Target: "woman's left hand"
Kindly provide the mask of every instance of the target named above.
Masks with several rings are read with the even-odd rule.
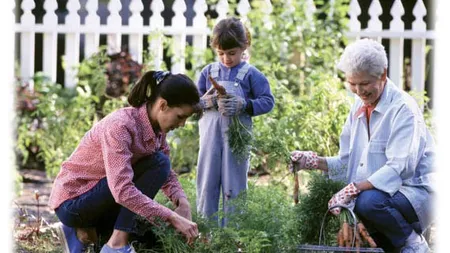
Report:
[[[351,183],[342,189],[331,198],[328,203],[328,208],[330,208],[333,206],[337,205],[341,205],[345,206],[349,205],[352,200],[356,199],[357,195],[361,192],[360,191],[356,186],[355,183]],[[339,215],[340,213],[341,208],[337,207],[332,209],[331,208],[330,212],[335,215]]]
[[[190,204],[188,200],[185,198],[180,198],[178,201],[178,207],[176,207],[174,211],[181,216],[191,221],[192,221],[192,217]]]

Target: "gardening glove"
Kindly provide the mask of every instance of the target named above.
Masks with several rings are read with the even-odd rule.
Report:
[[[200,99],[200,103],[203,110],[207,110],[213,108],[217,108],[217,94],[204,94]]]
[[[225,116],[233,116],[238,115],[244,111],[246,107],[247,103],[244,98],[234,95],[228,94],[218,99],[218,109],[221,114]]]
[[[289,171],[292,172],[299,170],[306,169],[318,169],[319,159],[316,153],[312,151],[292,151],[290,157],[291,161],[289,165]]]
[[[328,204],[328,208],[330,208],[333,206],[337,205],[341,205],[350,207],[354,206],[354,204],[358,194],[361,192],[357,189],[355,183],[350,183],[345,187],[335,194],[333,196],[329,201]],[[335,215],[339,215],[341,210],[341,208],[337,207],[330,210],[330,212]]]

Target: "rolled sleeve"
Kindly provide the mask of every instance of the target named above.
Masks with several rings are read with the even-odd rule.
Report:
[[[183,190],[181,185],[178,180],[176,174],[172,169],[166,182],[162,187],[161,189],[166,196],[174,203],[178,203],[176,202],[181,198],[186,198],[187,200],[187,197]]]
[[[368,181],[377,189],[387,193],[391,196],[393,196],[399,189],[402,184],[402,180],[397,170],[396,170],[391,167],[386,165],[381,168],[375,173],[368,178]]]
[[[326,157],[325,159],[327,164],[328,170],[328,177],[333,180],[336,181],[346,181],[346,177],[347,165],[343,162],[339,156],[335,156],[333,157]]]

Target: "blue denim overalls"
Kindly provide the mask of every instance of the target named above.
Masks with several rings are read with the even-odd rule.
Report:
[[[231,117],[223,116],[215,108],[205,111],[199,122],[200,140],[200,147],[198,160],[197,179],[197,211],[206,218],[218,219],[211,216],[218,211],[220,194],[222,189],[223,210],[225,214],[233,210],[227,203],[228,199],[235,198],[242,191],[247,189],[247,174],[249,166],[249,157],[242,161],[237,161],[236,157],[232,154],[231,149],[228,144],[228,139],[227,132],[231,121]],[[245,98],[241,84],[250,67],[250,64],[244,64],[238,72],[234,81],[217,81],[220,69],[218,63],[213,63],[210,71],[211,77],[226,89],[227,94],[232,94]],[[238,116],[240,120],[250,131],[252,126],[252,121],[251,116],[246,113],[242,113]],[[222,220],[221,226],[225,226],[226,220]]]

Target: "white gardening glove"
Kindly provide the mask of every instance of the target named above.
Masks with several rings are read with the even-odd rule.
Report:
[[[328,204],[328,208],[330,208],[333,206],[337,205],[341,205],[346,206],[350,208],[353,206],[357,196],[361,191],[357,189],[355,184],[354,183],[350,183],[345,187],[335,194],[333,196],[329,201]],[[337,207],[330,210],[331,213],[335,215],[339,215],[341,210],[341,207]]]
[[[246,107],[247,103],[243,97],[237,96],[229,94],[227,94],[227,95],[219,97],[218,102],[218,109],[221,114],[225,116],[233,116],[238,115],[244,111]]]
[[[207,110],[212,108],[216,108],[218,107],[217,100],[217,94],[204,94],[200,99],[200,103],[203,110]]]
[[[294,168],[295,170],[310,169],[318,169],[319,161],[318,157],[316,153],[312,151],[292,151],[290,156],[291,162],[289,166],[289,168],[290,172],[294,172]]]

